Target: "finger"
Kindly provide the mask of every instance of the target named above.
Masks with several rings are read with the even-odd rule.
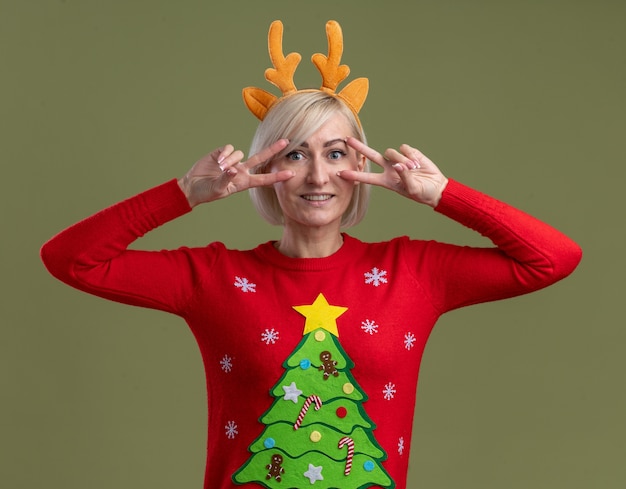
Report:
[[[220,169],[224,172],[231,170],[236,165],[244,158],[244,153],[239,150],[234,150],[234,147],[229,154],[223,158],[221,162],[218,162]]]
[[[290,142],[286,139],[281,139],[258,152],[242,164],[248,170],[265,162],[284,149]]]
[[[364,143],[353,137],[348,137],[346,140],[346,144],[354,149],[358,152],[362,154],[371,161],[381,166],[385,166],[385,158],[379,152],[368,146]]]
[[[380,186],[384,186],[384,176],[380,173],[374,173],[351,170],[344,170],[336,173],[341,178],[345,180],[367,184]]]
[[[410,170],[418,167],[419,163],[411,159],[407,156],[403,154],[392,148],[390,148],[385,151],[385,158],[391,162],[393,167],[397,169],[402,169],[406,168]]]
[[[419,171],[415,171],[419,168],[407,168],[405,165],[399,164],[393,166],[397,172],[401,182],[401,186],[407,194],[411,195],[415,195],[419,190],[421,186],[420,182],[422,178]]]
[[[220,155],[224,148],[223,147],[219,147],[204,155],[198,160],[197,159],[196,164],[204,163],[207,164],[213,164],[219,161]]]
[[[276,183],[290,179],[294,176],[294,172],[287,170],[274,173],[264,173],[252,175],[250,179],[250,187],[270,186]]]
[[[422,162],[423,163],[429,159],[419,150],[407,144],[402,144],[400,147],[400,151],[405,155],[411,160],[415,162],[418,166],[422,166]]]
[[[226,168],[222,173],[212,180],[209,193],[213,196],[208,201],[219,199],[225,197],[233,193],[231,186],[237,174],[236,168]]]
[[[218,149],[218,154],[219,154],[217,159],[218,163],[220,163],[234,151],[234,149],[233,145],[229,144],[226,145]]]

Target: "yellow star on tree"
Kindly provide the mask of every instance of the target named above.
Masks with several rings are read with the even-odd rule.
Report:
[[[331,306],[321,292],[311,305],[292,306],[294,309],[306,318],[303,335],[311,332],[317,329],[321,328],[325,329],[337,337],[338,337],[338,331],[336,319],[349,309],[347,307]]]

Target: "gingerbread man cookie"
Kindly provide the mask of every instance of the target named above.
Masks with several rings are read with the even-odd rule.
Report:
[[[271,463],[266,466],[269,471],[266,477],[267,480],[275,478],[277,482],[281,482],[281,475],[285,472],[282,466],[283,461],[283,457],[278,454],[274,454],[271,459]]]
[[[324,351],[320,353],[320,360],[322,361],[322,365],[318,369],[319,371],[323,371],[324,380],[328,379],[331,374],[335,377],[338,377],[339,373],[336,367],[337,363],[336,361],[332,359],[330,351]]]

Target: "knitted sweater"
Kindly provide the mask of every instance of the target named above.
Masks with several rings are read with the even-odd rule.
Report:
[[[419,365],[429,335],[439,316],[455,308],[527,293],[558,281],[574,271],[582,255],[579,247],[559,231],[512,207],[451,180],[436,211],[490,238],[496,247],[473,248],[400,237],[387,242],[364,243],[346,234],[340,250],[327,258],[295,259],[280,254],[270,242],[246,251],[230,250],[217,241],[205,247],[160,251],[128,250],[129,244],[151,230],[191,210],[174,179],[93,215],[55,236],[42,247],[42,259],[52,275],[80,290],[119,302],[158,309],[179,315],[187,322],[197,341],[205,367],[208,399],[208,441],[205,489],[243,487],[295,487],[336,488],[388,487],[405,488]]]

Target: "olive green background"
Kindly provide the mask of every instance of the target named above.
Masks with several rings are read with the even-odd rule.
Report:
[[[284,20],[286,50],[304,53],[296,83],[317,86],[320,78],[308,60],[311,53],[327,49],[323,23],[332,17],[342,24],[346,41],[343,61],[351,65],[352,77],[369,76],[372,90],[361,114],[371,145],[381,150],[407,142],[421,148],[450,176],[507,201],[559,227],[583,245],[583,263],[569,279],[530,296],[463,309],[443,317],[425,352],[417,403],[408,487],[433,489],[626,488],[626,423],[624,287],[625,207],[623,203],[626,63],[626,2],[618,0],[432,1],[200,1],[0,0],[0,159],[2,166],[2,221],[0,361],[0,486],[9,489],[200,488],[203,480],[206,406],[202,363],[192,335],[180,318],[100,300],[61,285],[46,273],[37,256],[40,245],[59,230],[109,204],[184,173],[198,157],[227,141],[246,151],[256,123],[241,102],[241,88],[250,84],[273,90],[265,80],[267,27],[276,17]],[[145,238],[139,245],[148,249],[201,244],[218,239],[233,247],[248,247],[277,236],[280,230],[264,224],[254,213],[245,194],[202,207]],[[483,239],[427,209],[376,188],[367,219],[351,233],[368,241],[402,234],[468,244],[485,244]]]

